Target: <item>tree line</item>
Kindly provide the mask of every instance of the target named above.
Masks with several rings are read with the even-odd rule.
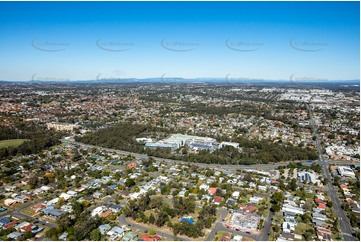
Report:
[[[229,164],[240,165],[263,164],[294,160],[310,160],[317,159],[317,152],[313,149],[305,148],[286,143],[276,143],[266,140],[255,141],[244,138],[240,138],[234,141],[239,143],[243,150],[240,150],[230,146],[215,150],[214,152],[203,150],[196,154],[187,151],[187,148],[179,149],[178,152],[172,152],[168,149],[159,149],[152,150],[148,148],[145,149],[143,144],[140,144],[135,141],[135,137],[144,137],[150,135],[169,134],[168,130],[161,128],[145,125],[125,123],[114,126],[101,129],[93,133],[87,134],[82,137],[77,137],[76,141],[99,146],[123,150],[131,152],[141,153],[145,153],[151,156],[185,161],[190,162],[213,164]]]
[[[195,213],[196,209],[195,196],[184,197],[186,198],[174,196],[172,200],[171,204],[164,202],[163,197],[159,196],[154,196],[151,198],[152,191],[135,200],[130,200],[128,206],[123,209],[124,215],[127,217],[131,217],[137,222],[153,224],[159,227],[166,225],[172,229],[175,236],[179,234],[194,238],[200,237],[204,235],[203,231],[204,227],[209,229],[216,220],[216,207],[212,205],[205,205],[203,206],[195,219],[194,223],[189,223],[185,221],[184,222],[172,223],[171,219],[176,217],[180,218],[189,214]],[[148,210],[153,212],[147,216],[145,212]]]
[[[5,147],[0,149],[0,159],[5,159],[17,155],[26,155],[33,154],[37,153],[42,150],[58,144],[60,144],[60,140],[63,134],[55,131],[48,130],[44,127],[33,123],[24,123],[20,122],[14,127],[10,127],[0,126],[0,140],[17,139],[21,138],[24,139],[29,139],[17,147]]]

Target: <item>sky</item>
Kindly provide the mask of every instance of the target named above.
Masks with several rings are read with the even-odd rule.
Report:
[[[272,80],[343,80],[360,79],[360,12],[359,2],[0,2],[0,80],[16,81],[39,80],[88,80],[122,78],[149,78],[172,77],[195,78],[213,77],[251,80],[255,79]]]

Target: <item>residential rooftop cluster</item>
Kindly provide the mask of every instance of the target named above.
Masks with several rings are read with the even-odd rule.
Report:
[[[0,240],[141,240],[145,241],[166,240],[299,240],[341,240],[348,236],[359,238],[360,197],[359,192],[359,123],[358,109],[359,98],[357,93],[325,89],[284,87],[280,88],[252,85],[241,86],[212,85],[202,84],[168,85],[145,84],[123,85],[100,84],[100,86],[42,85],[35,87],[24,85],[9,89],[0,85],[0,124],[5,144],[0,143]],[[350,234],[342,233],[345,222],[353,228]],[[347,221],[342,220],[342,213],[347,214]]]

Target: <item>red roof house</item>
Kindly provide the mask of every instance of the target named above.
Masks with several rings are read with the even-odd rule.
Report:
[[[158,235],[150,236],[150,235],[146,233],[147,234],[142,234],[140,237],[141,240],[146,241],[157,241],[161,239],[162,238]]]
[[[217,189],[218,188],[209,188],[208,191],[210,195],[214,195],[216,193]]]

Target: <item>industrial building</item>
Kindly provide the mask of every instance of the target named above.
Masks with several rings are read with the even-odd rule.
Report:
[[[219,146],[215,139],[207,137],[202,137],[189,135],[177,134],[172,134],[171,136],[165,139],[155,142],[147,142],[145,143],[145,147],[152,149],[161,148],[168,148],[172,150],[178,149],[179,148],[183,146],[188,146],[191,150],[195,151],[202,150],[207,150],[212,151],[218,148]]]

